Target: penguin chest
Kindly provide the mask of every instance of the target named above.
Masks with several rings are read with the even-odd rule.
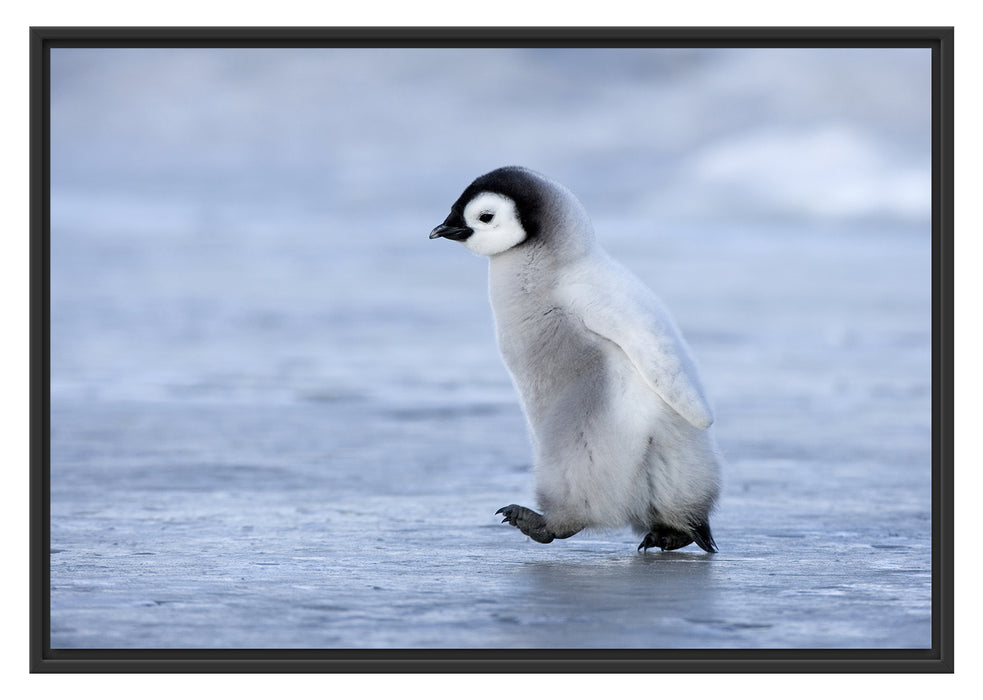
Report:
[[[547,302],[522,309],[496,310],[496,322],[499,346],[504,360],[514,379],[532,420],[546,412],[575,386],[603,384],[605,359],[604,351],[577,319],[572,318],[561,308]],[[584,398],[585,405],[576,408],[582,411],[590,410]],[[586,396],[597,396],[598,386]],[[576,395],[585,396],[581,390]]]

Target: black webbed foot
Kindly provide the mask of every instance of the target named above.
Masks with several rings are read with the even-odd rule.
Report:
[[[658,547],[663,551],[679,549],[688,545],[694,541],[692,537],[681,531],[669,528],[658,528],[647,533],[645,537],[638,547],[639,550],[646,550],[654,547]]]
[[[708,523],[704,522],[694,527],[691,532],[686,532],[672,528],[662,526],[653,528],[645,537],[638,547],[640,551],[655,547],[659,547],[663,551],[675,550],[686,546],[694,542],[705,551],[712,553],[717,551]]]
[[[576,534],[576,530],[570,532],[560,533],[553,532],[547,527],[545,519],[542,515],[528,508],[514,504],[499,509],[496,514],[504,515],[503,523],[507,522],[516,527],[526,535],[538,542],[545,544],[549,543],[556,539],[564,539]]]

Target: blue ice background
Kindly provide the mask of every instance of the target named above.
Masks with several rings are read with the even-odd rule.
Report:
[[[697,357],[718,412],[718,436],[731,464],[719,522],[726,542],[741,538],[751,512],[764,532],[799,522],[806,538],[835,526],[867,543],[889,535],[927,548],[931,387],[930,54],[927,50],[51,50],[51,251],[52,547],[81,558],[53,562],[55,638],[67,645],[134,644],[124,617],[102,614],[129,590],[100,586],[120,568],[86,569],[114,544],[101,536],[133,514],[117,503],[171,491],[204,493],[214,498],[187,507],[198,517],[239,488],[301,488],[325,503],[324,483],[363,507],[369,529],[395,502],[367,504],[372,495],[486,493],[496,508],[531,486],[528,449],[515,396],[494,345],[484,261],[427,234],[473,177],[503,164],[525,164],[563,182],[584,201],[604,246],[648,282],[673,310]],[[137,517],[132,550],[195,545],[144,531]],[[189,513],[164,500],[148,507],[168,522],[187,522]],[[367,645],[429,644],[428,640],[394,634]],[[179,645],[188,638],[163,627],[151,644]],[[306,641],[315,645],[358,645],[343,635]],[[865,646],[870,640],[833,634],[827,643]],[[924,613],[925,580],[907,602]],[[773,644],[808,644],[786,630]],[[629,646],[659,644],[629,633]],[[243,514],[240,534],[260,526]],[[885,523],[862,520],[883,507]],[[926,643],[923,624],[908,642]],[[570,641],[544,635],[543,646]],[[758,497],[775,506],[763,515]],[[713,643],[749,645],[748,638]]]

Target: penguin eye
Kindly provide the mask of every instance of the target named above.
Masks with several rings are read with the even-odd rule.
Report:
[[[484,223],[490,223],[494,217],[494,214],[489,212],[484,212],[479,216],[479,220]]]

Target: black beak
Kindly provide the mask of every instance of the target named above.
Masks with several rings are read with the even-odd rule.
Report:
[[[473,232],[472,228],[466,227],[452,226],[445,224],[441,224],[433,229],[429,236],[430,239],[442,237],[457,241],[462,241],[467,239]]]

